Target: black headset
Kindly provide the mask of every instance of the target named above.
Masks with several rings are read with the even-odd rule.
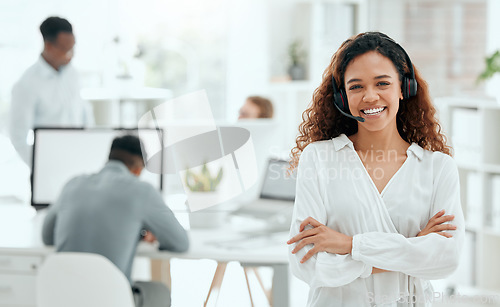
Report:
[[[403,98],[406,99],[417,95],[417,82],[415,77],[415,73],[409,56],[403,48],[391,38],[382,36],[378,36],[389,41],[393,43],[404,53],[408,67],[409,67],[409,73],[404,75],[402,82],[402,90]],[[366,120],[364,118],[352,115],[348,113],[349,111],[347,96],[344,88],[342,87],[339,88],[332,73],[332,80],[333,92],[334,104],[339,111],[344,115],[348,117],[352,118],[360,122],[364,122]]]

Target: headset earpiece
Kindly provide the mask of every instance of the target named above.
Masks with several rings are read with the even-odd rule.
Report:
[[[411,97],[416,96],[417,92],[417,83],[416,79],[412,78],[407,78],[409,77],[405,75],[403,78],[402,85],[403,98],[406,99],[410,98]]]
[[[408,89],[409,87],[409,96],[412,97],[417,95],[417,82],[415,78],[413,78],[408,80],[409,84]]]
[[[348,105],[347,96],[343,88],[339,88],[337,85],[335,80],[333,76],[332,77],[333,96],[335,105],[343,111],[347,113],[349,109]]]
[[[416,96],[417,92],[417,86],[418,88],[417,82],[415,76],[414,69],[408,54],[406,52],[403,47],[400,46],[400,45],[393,41],[397,46],[401,49],[405,56],[407,64],[409,68],[409,73],[404,75],[402,83],[402,86],[403,98],[406,99]]]
[[[340,88],[339,92],[334,93],[334,101],[337,106],[342,110],[347,113],[349,109],[347,101],[347,97],[344,90]]]
[[[409,92],[410,94],[409,88],[410,84],[409,83],[409,79],[405,76],[404,75],[401,85],[403,95],[403,99],[405,99],[409,98]]]
[[[349,114],[349,110],[347,96],[342,86],[340,89],[337,86],[335,79],[332,74],[332,78],[333,98],[335,107],[339,110],[341,114],[348,117],[358,121],[360,122],[364,122],[365,120],[364,118],[356,116]]]

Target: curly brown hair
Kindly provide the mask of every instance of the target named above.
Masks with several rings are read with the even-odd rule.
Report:
[[[326,68],[320,85],[314,92],[310,105],[302,114],[302,122],[299,126],[299,134],[296,140],[296,145],[291,151],[291,160],[290,165],[291,169],[297,167],[300,154],[308,144],[318,141],[331,139],[343,134],[349,136],[355,134],[358,129],[358,122],[341,114],[334,105],[332,78],[335,77],[336,84],[344,85],[344,74],[349,63],[358,56],[370,51],[375,51],[388,58],[392,61],[398,72],[400,81],[409,70],[404,51],[388,36],[379,32],[365,32],[352,37],[345,41],[332,57],[330,65]],[[429,95],[427,83],[423,79],[417,69],[413,67],[417,84],[417,95],[400,101],[399,108],[396,118],[398,131],[403,140],[409,143],[415,142],[424,149],[442,152],[451,156],[451,147],[446,144],[446,138],[436,117],[436,110]]]

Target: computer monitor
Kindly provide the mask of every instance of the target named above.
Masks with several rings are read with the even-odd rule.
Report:
[[[34,138],[31,181],[31,204],[35,207],[44,207],[48,206],[56,201],[63,187],[69,180],[78,175],[97,173],[108,160],[109,152],[114,138],[126,134],[138,135],[138,129],[116,129],[108,128],[84,129],[62,128],[36,128],[34,132]],[[149,152],[148,148],[158,148],[147,144],[157,144],[163,134],[161,129],[141,129],[141,139],[148,157],[153,156],[155,152]],[[141,174],[140,179],[150,183],[160,191],[163,185],[163,175],[150,172],[145,168]]]
[[[295,201],[296,185],[296,172],[288,172],[289,162],[285,160],[275,159],[270,159],[268,163],[261,190],[260,198],[290,201]]]

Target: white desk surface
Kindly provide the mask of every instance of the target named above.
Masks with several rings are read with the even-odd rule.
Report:
[[[288,254],[286,242],[289,233],[285,232],[270,234],[254,234],[235,231],[229,224],[225,228],[213,229],[193,229],[188,231],[191,241],[189,252],[183,253],[175,253],[163,251],[158,251],[156,245],[145,243],[140,243],[137,255],[157,259],[181,258],[186,259],[211,259],[219,261],[238,261],[247,263],[272,264],[288,264]],[[19,255],[44,255],[54,252],[53,247],[45,246],[41,240],[41,227],[43,223],[44,214],[36,211],[27,204],[0,204],[0,255],[14,254]]]
[[[285,307],[290,305],[289,292],[288,253],[286,243],[288,232],[261,235],[251,234],[246,234],[234,228],[243,229],[227,223],[225,228],[213,229],[196,229],[188,231],[191,240],[189,252],[183,253],[174,253],[163,251],[159,251],[155,245],[146,243],[140,243],[137,255],[154,259],[168,259],[172,258],[193,259],[212,259],[220,262],[237,261],[251,265],[261,265],[272,266],[274,270],[272,293],[272,305],[276,307]],[[46,246],[41,242],[41,228],[45,214],[39,210],[38,214],[29,204],[15,204],[9,203],[5,204],[0,201],[0,261],[10,257],[30,256],[43,257],[54,252],[54,248]],[[181,224],[185,225],[182,220],[186,221],[186,214],[176,210],[176,216],[180,215]],[[163,278],[161,272],[159,277]]]

